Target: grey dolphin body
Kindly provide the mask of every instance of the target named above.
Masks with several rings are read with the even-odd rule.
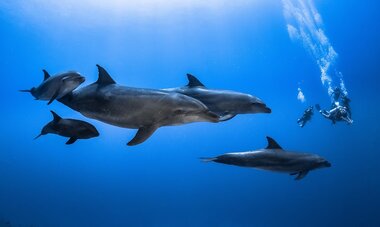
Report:
[[[139,129],[134,138],[127,145],[136,145],[143,142],[147,139],[154,133],[156,129],[162,126],[177,125],[194,122],[218,122],[218,116],[210,111],[204,104],[197,100],[182,94],[151,89],[135,88],[118,85],[101,66],[97,65],[99,72],[99,77],[97,82],[77,90],[59,100],[61,102],[67,106],[79,112],[85,116],[91,118],[116,126],[126,128]]]
[[[268,146],[264,149],[254,151],[242,152],[228,153],[212,158],[204,158],[203,161],[211,161],[225,164],[234,165],[245,167],[252,167],[260,169],[286,173],[293,175],[297,175],[296,180],[299,180],[306,176],[309,171],[312,170],[325,167],[330,167],[331,165],[328,161],[318,155],[305,153],[291,152],[283,150],[271,137],[267,137],[268,142]]]
[[[230,120],[238,114],[268,113],[271,113],[271,109],[267,107],[265,103],[258,98],[251,95],[234,91],[213,89],[209,89],[204,86],[196,77],[188,73],[187,75],[189,82],[187,86],[175,88],[162,89],[162,90],[180,93],[194,98],[199,100],[207,106],[209,110],[219,115],[220,117],[220,121]]]
[[[61,98],[69,93],[78,87],[82,83],[85,81],[85,78],[78,73],[79,72],[70,71],[51,76],[49,74],[46,70],[43,70],[44,74],[44,79],[42,83],[38,87],[34,87],[29,90],[19,90],[25,92],[29,92],[38,100],[49,100],[48,104],[52,103],[56,99]]]
[[[43,127],[40,134],[34,139],[36,139],[43,135],[50,134],[48,133],[55,134],[71,138],[65,144],[70,144],[74,143],[78,139],[87,139],[99,136],[97,129],[92,125],[86,122],[78,120],[72,119],[63,119],[58,115],[55,112],[51,111],[53,116],[53,120]]]

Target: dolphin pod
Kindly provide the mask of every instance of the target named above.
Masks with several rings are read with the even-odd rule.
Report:
[[[60,102],[74,110],[79,112],[88,118],[92,118],[108,124],[125,128],[138,129],[135,136],[128,144],[129,146],[140,144],[149,138],[159,127],[166,126],[178,125],[195,122],[211,122],[215,123],[219,121],[218,115],[210,111],[203,103],[198,100],[182,94],[173,92],[167,92],[153,89],[137,88],[128,87],[117,84],[103,67],[97,65],[99,73],[98,80],[94,83],[75,91],[59,100]]]
[[[241,152],[228,153],[212,158],[201,158],[203,161],[210,162],[210,161],[220,163],[245,167],[251,167],[271,171],[287,173],[291,175],[297,175],[295,180],[299,180],[305,177],[309,171],[326,167],[331,167],[331,164],[325,159],[317,155],[313,154],[285,151],[275,140],[267,136],[268,144],[266,148],[253,151]]]
[[[94,83],[78,88],[86,79],[78,73],[71,71],[51,76],[44,70],[44,80],[38,87],[21,91],[30,93],[38,100],[49,100],[48,105],[55,100],[89,118],[94,119],[110,125],[137,130],[135,136],[126,144],[132,146],[140,144],[147,140],[159,128],[165,126],[172,126],[198,122],[208,122],[215,123],[229,120],[240,114],[271,113],[271,109],[260,99],[252,95],[234,91],[208,88],[193,75],[187,73],[188,85],[180,87],[161,89],[153,89],[129,87],[117,84],[107,71],[101,65],[96,65],[98,69],[98,79]],[[250,167],[295,175],[297,180],[304,178],[312,170],[332,166],[329,162],[319,155],[286,151],[281,148],[276,141],[267,136],[268,147],[254,151],[228,153],[211,158],[201,158],[207,162],[214,162],[237,166]],[[78,139],[87,139],[99,136],[99,133],[95,127],[87,122],[74,119],[64,119],[51,110],[54,119],[43,127],[40,134],[36,138],[50,133],[70,138],[65,144],[72,144]]]
[[[117,84],[103,67],[96,65],[98,69],[98,80],[90,85],[76,89],[86,79],[77,72],[70,71],[51,76],[44,70],[44,80],[38,87],[27,90],[20,90],[24,92],[29,92],[38,100],[49,100],[48,105],[56,99],[63,104],[89,118],[95,119],[105,123],[120,127],[134,129],[138,129],[134,138],[126,144],[131,146],[139,144],[148,139],[159,127],[185,124],[195,122],[211,122],[215,123],[231,119],[238,114],[257,113],[270,113],[271,109],[266,106],[260,99],[251,95],[232,91],[211,89],[206,88],[196,77],[188,74],[189,83],[186,87],[163,89],[152,89],[128,87]]]

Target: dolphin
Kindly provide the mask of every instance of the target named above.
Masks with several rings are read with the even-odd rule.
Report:
[[[317,155],[313,154],[293,152],[283,150],[280,146],[274,139],[267,137],[268,143],[267,148],[254,151],[242,152],[228,153],[212,158],[201,158],[206,162],[208,161],[245,167],[252,167],[254,168],[279,172],[287,173],[291,175],[297,175],[295,180],[299,180],[305,177],[309,171],[320,168],[331,167],[331,164],[325,159]]]
[[[211,111],[219,115],[220,117],[220,121],[230,120],[238,114],[268,113],[271,113],[271,109],[266,106],[266,104],[256,97],[251,95],[234,91],[213,89],[208,88],[194,76],[190,74],[187,74],[188,80],[189,81],[187,85],[183,87],[172,88],[162,89],[162,90],[180,93],[194,98],[199,100],[205,104],[209,109]]]
[[[95,119],[111,125],[125,128],[138,129],[137,134],[127,145],[131,146],[139,144],[148,139],[159,127],[164,126],[179,125],[194,122],[219,122],[219,116],[212,112],[201,102],[188,96],[179,93],[169,92],[154,89],[136,88],[128,87],[117,84],[103,67],[97,65],[99,76],[96,82],[80,89],[76,90],[59,100],[65,105],[89,118]]]
[[[28,90],[19,90],[22,92],[30,92],[34,96],[36,100],[49,100],[48,105],[52,103],[56,99],[61,98],[69,93],[78,87],[82,83],[85,81],[85,78],[78,73],[74,71],[70,71],[62,73],[52,76],[45,70],[43,70],[44,76],[43,82],[37,87],[33,87]]]
[[[70,137],[66,144],[72,144],[78,139],[87,139],[99,136],[99,133],[95,127],[89,123],[80,120],[70,119],[63,119],[57,114],[53,111],[51,111],[53,116],[53,120],[43,127],[40,134],[34,138],[36,139],[43,135],[50,134],[48,133],[60,135],[66,137]]]

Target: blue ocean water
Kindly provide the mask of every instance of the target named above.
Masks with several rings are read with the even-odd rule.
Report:
[[[302,42],[289,39],[283,2],[274,0],[200,1],[119,1],[78,1],[70,0],[57,2],[44,0],[18,1],[6,1],[0,2],[0,65],[2,69],[0,147],[0,223],[10,222],[12,226],[379,226],[380,186],[378,104],[380,100],[378,55],[380,51],[378,1],[315,1],[315,6],[322,18],[325,32],[338,55],[335,65],[343,75],[352,103],[354,124],[350,126],[343,123],[333,125],[316,112],[312,121],[301,129],[296,122],[306,107],[318,103],[325,107],[330,106],[330,98],[320,78],[321,72],[313,57]],[[273,110],[271,114],[240,115],[229,121],[216,124],[200,123],[160,128],[146,143],[128,148],[125,144],[134,136],[135,130],[114,127],[85,117],[58,102],[47,106],[46,102],[36,101],[28,94],[17,92],[39,84],[43,77],[42,68],[53,74],[68,70],[77,70],[86,77],[86,85],[98,79],[95,64],[103,65],[118,83],[133,87],[164,88],[181,86],[187,83],[186,73],[194,73],[207,87],[241,91],[258,96]],[[197,158],[217,155],[228,152],[258,149],[266,146],[265,135],[275,138],[283,148],[320,154],[332,163],[331,168],[312,171],[305,179],[298,181],[287,175],[213,163],[203,163]],[[95,125],[100,132],[101,136],[90,140],[81,140],[70,146],[65,145],[66,138],[50,135],[32,140],[51,118],[50,109],[64,117],[85,120]],[[301,85],[306,98],[304,104],[297,100],[297,88]]]

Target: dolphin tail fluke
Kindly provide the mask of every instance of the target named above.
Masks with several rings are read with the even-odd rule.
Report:
[[[203,162],[212,162],[218,159],[216,158],[202,157],[198,158]]]
[[[42,133],[40,134],[33,139],[35,140],[39,138],[39,137],[43,135]]]
[[[35,89],[33,86],[31,89],[24,89],[18,90],[21,92],[26,92],[33,93]]]
[[[127,143],[128,146],[132,146],[137,145],[144,142],[145,141],[156,131],[158,127],[156,125],[152,125],[150,126],[146,126],[139,128],[139,129],[135,136],[132,140]]]
[[[310,171],[303,171],[299,172],[295,179],[296,180],[300,180],[304,178],[308,173]]]

